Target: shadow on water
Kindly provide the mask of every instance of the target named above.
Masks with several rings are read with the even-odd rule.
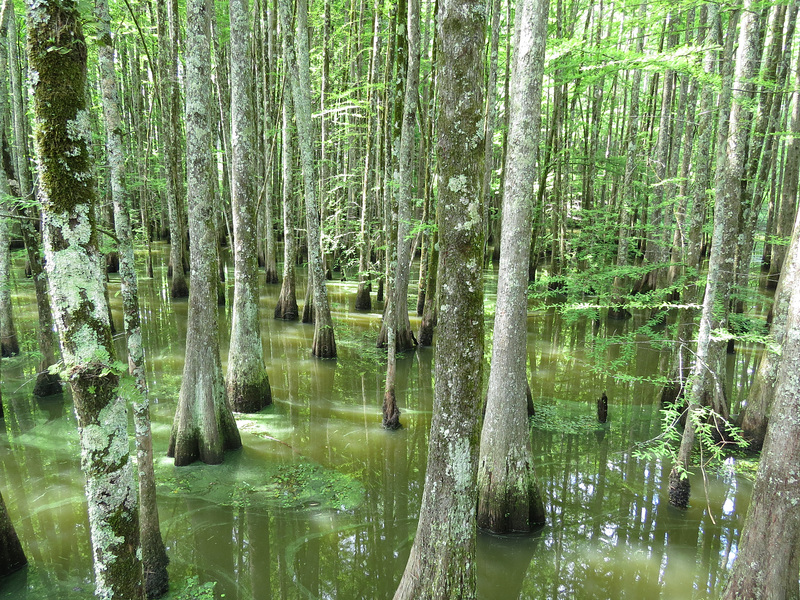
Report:
[[[224,465],[175,468],[164,455],[180,386],[186,330],[187,301],[169,301],[163,256],[157,253],[156,277],[140,281],[162,531],[168,548],[173,599],[189,582],[215,582],[214,597],[237,600],[334,598],[344,600],[391,598],[410,551],[422,495],[433,394],[433,350],[425,347],[399,357],[396,380],[403,429],[389,433],[380,427],[385,357],[375,346],[381,307],[368,314],[352,311],[353,282],[329,282],[340,359],[322,362],[309,356],[313,327],[271,319],[280,286],[261,286],[263,348],[275,404],[254,415],[237,415],[245,448],[227,455]],[[563,598],[713,598],[723,585],[749,499],[751,484],[728,466],[710,475],[706,501],[699,473],[692,481],[696,495],[688,512],[673,511],[666,503],[667,464],[635,456],[636,444],[658,435],[660,424],[655,383],[662,354],[646,337],[629,335],[638,322],[593,325],[585,320],[567,320],[553,307],[532,307],[528,319],[530,383],[537,413],[530,433],[541,488],[546,501],[547,525],[531,536],[478,536],[479,597],[483,600]],[[0,583],[0,599],[30,600],[48,597],[69,600],[91,598],[93,573],[76,426],[70,396],[33,400],[33,359],[22,357],[3,362],[4,433],[0,437],[0,486],[31,565]],[[20,279],[17,301],[19,331],[31,347],[36,316],[29,282]],[[755,350],[746,347],[730,360],[730,383],[744,379],[758,362]],[[597,424],[595,401],[605,390],[610,403],[608,423]],[[118,324],[122,322],[116,283],[112,279],[110,295]],[[231,302],[220,313],[220,331],[227,331]],[[491,305],[495,275],[489,273],[487,305]],[[297,297],[302,298],[305,279],[300,277]],[[223,363],[229,342],[223,333]]]

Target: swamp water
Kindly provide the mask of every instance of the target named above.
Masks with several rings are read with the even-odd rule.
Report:
[[[271,319],[280,286],[262,286],[262,336],[274,403],[257,415],[236,415],[245,448],[227,454],[223,465],[175,468],[165,453],[181,379],[186,329],[187,301],[170,302],[162,254],[155,278],[139,280],[151,400],[161,528],[170,559],[171,598],[378,600],[392,597],[404,568],[415,530],[422,492],[432,403],[433,350],[423,347],[399,359],[397,380],[403,430],[388,433],[380,426],[385,362],[374,348],[380,319],[380,306],[368,314],[353,311],[355,282],[328,282],[340,357],[333,362],[310,358],[312,326]],[[752,483],[728,467],[709,475],[705,494],[701,474],[692,478],[693,500],[689,511],[674,510],[667,502],[668,463],[635,457],[636,444],[659,435],[657,387],[645,379],[658,374],[660,352],[643,338],[625,342],[636,346],[629,356],[620,343],[601,349],[606,358],[617,359],[615,377],[591,367],[592,340],[627,332],[644,322],[639,318],[620,324],[566,321],[554,307],[530,307],[528,322],[531,386],[537,411],[531,434],[539,481],[547,507],[547,525],[532,536],[478,536],[479,596],[486,600],[565,598],[716,598],[725,582],[749,500]],[[6,416],[0,440],[0,488],[30,563],[26,569],[0,581],[1,599],[92,599],[93,573],[76,423],[70,397],[32,398],[34,361],[24,355],[2,362],[2,392]],[[13,290],[18,330],[24,351],[35,350],[35,310],[31,282],[20,277]],[[757,353],[745,347],[728,365],[733,385],[754,369]],[[220,311],[223,363],[226,358],[233,276],[230,271],[227,286],[228,305]],[[610,400],[609,423],[597,424],[594,400],[605,390]],[[122,322],[118,282],[112,278],[110,293],[117,328]],[[487,302],[491,302],[497,274],[487,271]],[[118,350],[124,351],[124,339],[117,335]]]

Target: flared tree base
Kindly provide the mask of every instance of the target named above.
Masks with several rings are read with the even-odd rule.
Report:
[[[16,335],[2,339],[0,343],[0,350],[3,358],[7,358],[19,355],[20,354],[20,350]]]
[[[256,413],[272,403],[271,389],[268,378],[266,373],[264,372],[258,381],[246,382],[241,382],[229,381],[226,385],[228,398],[230,402],[233,411],[241,413]]]
[[[275,265],[272,265],[272,267],[266,269],[265,274],[265,284],[275,284],[280,283],[280,279],[278,275],[277,269]]]
[[[506,483],[501,490],[497,482],[490,479],[483,487],[479,476],[477,524],[479,528],[496,534],[527,533],[542,525],[547,521],[543,500],[533,477],[524,470],[517,473],[506,473]]]
[[[400,420],[400,412],[397,406],[395,393],[392,391],[387,391],[384,396],[383,407],[383,418],[382,423],[384,428],[390,430],[396,430],[402,427]]]
[[[689,497],[690,499],[691,486],[688,477],[681,478],[677,469],[673,468],[669,476],[669,503],[673,506],[684,509],[688,507]]]
[[[414,350],[418,344],[415,336],[410,328],[398,329],[396,336],[396,352],[404,352]],[[382,325],[376,345],[378,348],[385,349],[387,348],[387,339],[388,333],[384,325]]]
[[[331,326],[315,328],[314,338],[312,344],[312,355],[319,358],[335,358],[337,353],[333,327]]]
[[[170,297],[173,299],[188,298],[189,294],[188,284],[185,277],[173,277],[172,282],[170,288]]]
[[[299,310],[296,299],[293,297],[284,296],[282,293],[278,300],[274,313],[274,318],[276,319],[288,321],[296,321],[299,316]]]
[[[38,373],[33,392],[33,395],[37,397],[46,397],[62,393],[62,383],[59,375],[45,371]]]
[[[632,314],[627,309],[620,307],[610,307],[608,310],[607,318],[611,320],[626,320],[631,318]]]
[[[169,590],[169,581],[167,567],[169,563],[169,559],[164,548],[162,542],[160,551],[154,552],[155,556],[148,557],[146,553],[143,557],[143,561],[145,569],[145,587],[146,595],[149,600],[154,600],[163,597]]]
[[[417,336],[419,346],[429,347],[433,345],[433,338],[436,321],[434,317],[427,317],[423,316]]]
[[[361,310],[370,311],[372,308],[372,303],[371,296],[370,292],[365,284],[361,283],[358,288],[355,301],[355,310]]]
[[[314,315],[313,302],[307,301],[304,305],[301,321],[302,323],[307,324],[314,323]]]

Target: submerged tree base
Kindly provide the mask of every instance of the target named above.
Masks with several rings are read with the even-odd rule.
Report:
[[[273,264],[271,267],[266,269],[265,274],[265,284],[276,284],[281,282],[280,278],[279,278],[276,266]]]
[[[172,277],[172,283],[170,289],[170,297],[173,299],[184,298],[188,298],[189,294],[188,284],[185,277]]]
[[[632,314],[626,309],[622,307],[609,307],[608,311],[607,318],[611,320],[626,320],[632,318]]]
[[[144,562],[149,567],[145,569],[145,589],[147,598],[151,600],[157,599],[163,597],[169,590],[169,580],[167,570],[169,559],[165,551],[161,551],[158,557],[151,557],[149,561],[145,555]]]
[[[355,309],[368,311],[372,309],[372,304],[370,291],[368,287],[365,283],[360,283],[357,292],[355,302]]]
[[[691,490],[691,486],[688,477],[681,478],[681,476],[676,468],[673,468],[669,477],[669,503],[678,508],[688,508],[688,504]]]
[[[227,396],[230,402],[233,411],[241,413],[255,413],[272,404],[271,388],[265,371],[259,381],[239,383],[232,381],[227,382]]]
[[[62,393],[62,384],[60,376],[46,371],[38,373],[34,388],[33,395],[40,398],[55,395]]]
[[[325,327],[316,328],[312,345],[312,355],[321,358],[336,358],[337,352],[333,328],[329,326]]]
[[[385,429],[396,430],[402,427],[399,419],[400,413],[396,401],[396,396],[393,390],[385,392],[383,404],[383,419],[382,424]]]
[[[296,321],[299,316],[299,309],[295,298],[282,293],[278,300],[274,313],[274,318],[276,319],[288,321]]]

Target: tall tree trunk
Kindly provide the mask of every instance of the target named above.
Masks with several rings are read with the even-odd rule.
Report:
[[[383,410],[383,426],[394,430],[400,426],[395,394],[396,360],[396,351],[408,349],[409,342],[412,348],[416,343],[409,323],[407,295],[410,269],[410,230],[412,181],[413,175],[412,165],[420,64],[420,21],[418,0],[408,0],[407,28],[408,52],[406,85],[400,146],[398,154],[398,169],[395,180],[398,211],[397,240],[397,258],[393,280],[389,282],[389,301],[384,321],[388,331],[388,361]],[[407,338],[398,340],[398,336]]]
[[[527,405],[527,302],[530,238],[536,178],[536,151],[538,147],[544,59],[547,28],[548,0],[523,0],[518,2],[515,15],[514,62],[511,80],[509,150],[503,198],[501,239],[502,250],[499,266],[493,344],[485,417],[482,431],[478,467],[478,525],[495,533],[530,530],[545,521],[544,506],[537,482],[530,442]]]
[[[795,285],[791,291],[782,356],[777,375],[774,401],[769,426],[760,461],[750,505],[738,547],[737,557],[723,599],[728,600],[739,598],[783,598],[796,597],[798,582],[797,566],[798,536],[800,532],[800,497],[798,493],[797,466],[800,461],[800,426],[796,417],[800,412],[800,289]]]
[[[100,84],[105,118],[106,142],[116,235],[118,240],[119,264],[129,371],[135,378],[136,392],[133,398],[139,487],[140,538],[145,579],[145,590],[148,598],[159,598],[167,592],[169,585],[167,566],[169,561],[160,531],[153,460],[153,449],[139,307],[130,215],[129,197],[124,185],[124,152],[123,145],[124,127],[121,115],[114,65],[114,53],[107,0],[96,0],[95,11],[98,22],[98,60],[101,80]]]
[[[309,284],[313,286],[314,322],[315,327],[312,345],[312,355],[322,358],[333,358],[337,355],[333,326],[327,294],[320,241],[320,219],[318,210],[313,145],[314,136],[312,122],[310,95],[311,89],[310,78],[308,32],[308,7],[305,0],[298,0],[296,20],[296,33],[293,38],[289,9],[287,0],[279,0],[279,12],[284,38],[284,51],[288,57],[288,67],[297,126],[304,186],[309,263]]]
[[[170,298],[188,298],[189,292],[183,267],[184,261],[184,232],[181,209],[180,158],[179,115],[177,114],[176,97],[179,93],[177,79],[177,41],[172,34],[166,2],[156,2],[157,9],[158,59],[160,85],[159,90],[162,114],[161,125],[161,143],[165,158],[167,183],[164,188],[164,196],[166,200],[170,235],[170,250],[169,267],[172,279],[170,289]],[[172,20],[177,21],[177,13]]]
[[[742,17],[736,61],[736,77],[727,144],[718,150],[727,155],[716,175],[716,203],[714,209],[714,227],[706,288],[701,315],[694,362],[689,383],[688,414],[678,456],[670,474],[670,503],[681,508],[688,505],[690,486],[687,474],[702,407],[709,406],[713,412],[710,418],[716,421],[729,419],[729,408],[725,390],[725,377],[724,373],[726,342],[712,335],[715,329],[726,326],[733,276],[733,256],[729,249],[735,247],[741,190],[741,180],[744,170],[746,145],[752,111],[750,103],[756,66],[759,20],[758,13],[752,9],[750,0],[746,0]]]
[[[435,381],[435,395],[425,484],[417,532],[403,576],[395,595],[396,600],[423,598],[434,600],[459,597],[466,600],[476,598],[476,469],[483,358],[483,233],[480,194],[483,166],[483,53],[486,18],[482,2],[470,0],[442,0],[439,6],[438,30],[441,54],[437,79],[439,90],[438,138],[440,219],[439,230],[443,264]]]
[[[775,293],[772,311],[773,318],[770,327],[770,341],[763,353],[749,393],[747,404],[741,419],[741,427],[745,438],[753,451],[759,450],[763,444],[767,429],[770,408],[773,401],[779,365],[786,351],[784,347],[787,333],[787,321],[790,296],[800,284],[800,219],[796,219],[789,249],[784,259],[779,283]]]
[[[16,356],[20,353],[20,349],[16,329],[14,322],[11,294],[10,228],[11,224],[8,218],[2,217],[0,221],[0,346],[2,357]],[[4,209],[9,208],[8,196],[1,201]]]
[[[640,69],[635,69],[633,75],[631,85],[631,97],[628,113],[629,126],[627,133],[626,163],[620,202],[620,222],[616,262],[616,267],[622,271],[628,264],[628,257],[630,250],[630,212],[633,199],[635,195],[635,178],[639,163],[640,146],[639,141],[640,117],[640,97],[642,73]],[[608,319],[626,319],[631,317],[631,313],[621,304],[625,291],[626,279],[623,275],[619,274],[614,277],[613,288],[612,305],[608,311]],[[646,13],[646,2],[641,2],[639,9],[639,18],[636,36],[636,55],[642,55],[644,48],[644,20]]]
[[[274,313],[274,318],[290,321],[297,320],[299,315],[296,294],[296,276],[295,261],[296,257],[293,172],[294,160],[291,118],[291,95],[288,91],[284,95],[282,109],[282,141],[281,150],[284,247],[283,279],[280,293]]]
[[[776,235],[784,239],[790,236],[793,222],[797,213],[797,203],[798,183],[800,175],[800,90],[800,61],[795,65],[794,82],[794,90],[791,96],[791,114],[789,122],[790,138],[786,141],[785,162],[776,230]],[[776,243],[773,247],[767,284],[767,289],[776,289],[787,251],[787,246]]]
[[[30,67],[39,76],[32,82],[38,164],[46,262],[55,319],[60,336],[64,362],[69,374],[81,443],[81,464],[86,480],[86,491],[95,570],[96,595],[101,598],[144,599],[143,572],[140,557],[138,504],[132,462],[129,456],[127,407],[119,389],[119,380],[104,294],[103,273],[94,218],[94,183],[90,153],[89,113],[85,103],[87,45],[80,25],[81,17],[74,2],[44,1],[28,4],[28,52]],[[54,43],[61,51],[52,51]]]
[[[253,183],[255,156],[254,108],[250,85],[252,66],[247,0],[232,0],[229,4],[231,35],[231,135],[232,145],[231,168],[231,200],[232,206],[235,279],[231,335],[226,385],[228,401],[236,412],[257,412],[272,402],[270,384],[264,364],[260,324],[258,270],[256,251],[256,197]]]
[[[237,426],[227,402],[221,364],[218,335],[217,260],[217,238],[214,225],[213,184],[211,177],[212,137],[210,128],[212,95],[208,84],[211,75],[210,54],[210,12],[213,8],[207,0],[191,0],[187,6],[186,88],[187,180],[192,267],[191,274],[185,360],[179,398],[168,447],[168,456],[174,457],[176,466],[188,465],[198,459],[210,465],[223,462],[224,450],[241,448],[241,441]]]
[[[684,396],[686,381],[691,369],[690,347],[698,311],[695,307],[699,298],[699,286],[698,282],[701,259],[702,230],[708,203],[708,191],[711,175],[711,159],[708,150],[711,146],[713,127],[713,110],[701,108],[713,106],[714,90],[711,85],[702,84],[699,99],[700,114],[697,121],[696,142],[691,150],[694,175],[691,185],[692,206],[689,218],[685,257],[685,272],[689,278],[682,291],[681,301],[684,307],[679,314],[676,337],[677,342],[668,382],[662,390],[661,405],[668,406]],[[716,45],[719,26],[719,14],[714,4],[707,4],[705,39],[706,51],[703,60],[703,71],[708,77],[712,76],[718,56]],[[701,85],[698,80],[694,85]]]

